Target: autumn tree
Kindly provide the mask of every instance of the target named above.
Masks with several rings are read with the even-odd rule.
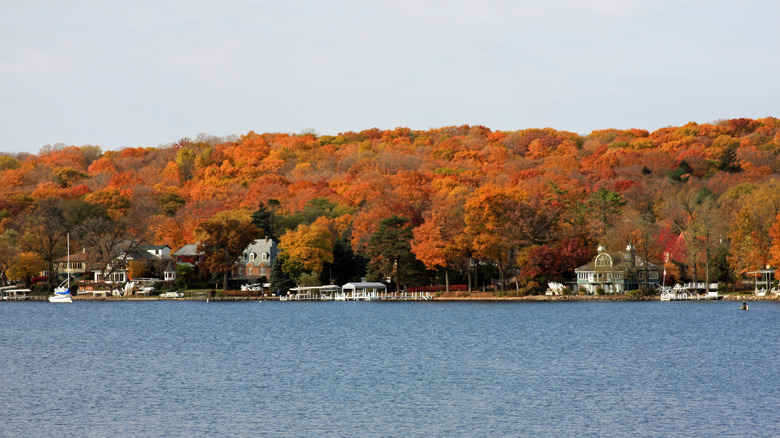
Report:
[[[125,265],[129,254],[134,251],[145,242],[145,236],[132,232],[126,220],[122,219],[113,219],[108,216],[95,216],[87,219],[74,229],[78,239],[88,253],[88,261],[102,273],[104,279],[109,279],[116,269]]]
[[[175,160],[178,170],[179,181],[182,185],[191,179],[193,176],[197,154],[193,149],[188,147],[179,149]]]
[[[128,263],[128,275],[130,279],[133,279],[149,277],[151,272],[149,267],[145,260],[133,260]]]
[[[498,265],[501,290],[505,290],[504,272],[507,267],[512,260],[515,247],[513,234],[514,226],[512,219],[512,212],[516,210],[517,200],[517,194],[503,190],[493,185],[486,185],[477,189],[466,202],[464,218],[466,226],[465,233],[470,237],[476,255],[481,258],[493,260]]]
[[[466,266],[469,276],[468,286],[470,291],[471,285],[470,271],[468,264],[468,241],[464,237],[465,222],[463,220],[462,210],[444,203],[440,203],[429,212],[424,223],[417,227],[413,231],[414,238],[412,242],[411,250],[420,261],[430,270],[444,269],[445,275],[445,288],[449,293],[449,269],[459,264]]]
[[[53,290],[54,270],[54,261],[66,253],[66,235],[69,228],[62,206],[62,202],[58,200],[47,200],[41,202],[36,208],[24,221],[24,233],[21,238],[21,245],[23,249],[36,253],[45,263],[48,274],[47,282],[49,290]]]
[[[780,180],[772,180],[757,187],[746,195],[741,208],[730,225],[728,235],[730,246],[729,264],[741,275],[752,270],[764,269],[769,260],[773,241],[770,231],[776,219],[780,213]]]
[[[244,249],[259,235],[259,230],[251,222],[234,217],[227,214],[217,214],[211,219],[200,224],[195,232],[199,240],[198,251],[204,253],[204,263],[210,272],[223,272],[223,290],[227,290],[230,273],[243,254]]]
[[[322,272],[324,264],[333,262],[333,244],[330,231],[324,227],[314,224],[310,225],[300,225],[294,230],[289,230],[280,238],[279,247],[286,255],[285,262],[283,268],[293,281],[298,282],[303,274],[307,274],[319,276]]]
[[[32,277],[37,276],[40,272],[46,268],[46,262],[33,252],[22,252],[16,259],[14,264],[8,269],[7,274],[10,280],[23,281],[26,287],[30,288]]]
[[[13,230],[5,230],[0,236],[0,285],[5,286],[8,281],[7,273],[10,267],[14,265],[21,251],[17,245],[17,240],[18,234]]]

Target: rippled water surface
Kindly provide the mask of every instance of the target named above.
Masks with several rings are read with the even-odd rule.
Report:
[[[0,436],[491,436],[779,436],[780,370],[780,303],[753,302],[748,312],[740,311],[738,302],[409,303],[319,302],[314,303],[78,302],[69,305],[25,302],[0,304]]]

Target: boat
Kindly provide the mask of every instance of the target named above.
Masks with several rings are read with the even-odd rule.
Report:
[[[66,280],[62,282],[59,286],[55,288],[54,293],[55,294],[48,297],[48,301],[54,303],[72,303],[72,295],[70,289],[70,260],[69,237],[68,233],[68,247],[67,270],[67,276]]]
[[[68,286],[60,286],[55,289],[54,295],[48,296],[48,301],[54,303],[72,303],[72,295]]]

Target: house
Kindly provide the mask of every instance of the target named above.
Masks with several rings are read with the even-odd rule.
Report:
[[[127,282],[129,279],[128,271],[129,263],[133,261],[143,261],[150,269],[151,275],[155,278],[163,278],[165,268],[172,259],[170,255],[171,246],[165,245],[148,245],[144,246],[139,246],[136,250],[124,253],[120,256],[111,270],[110,274],[106,275],[102,270],[98,269],[93,270],[95,281],[116,282]]]
[[[170,259],[171,246],[165,245],[148,245],[146,246],[140,246],[138,251],[143,251],[147,252],[153,256],[158,257],[164,259]]]
[[[272,239],[266,237],[262,239],[257,239],[250,243],[244,251],[241,258],[237,263],[231,274],[230,281],[242,284],[259,282],[262,278],[269,279],[271,274],[271,267],[278,253],[276,242]]]
[[[652,290],[658,286],[661,269],[659,266],[643,260],[638,256],[633,248],[629,245],[624,252],[608,252],[602,247],[598,247],[598,253],[592,262],[575,269],[578,288],[583,288],[590,294],[594,294],[599,287],[606,293],[625,293],[626,291],[639,289],[645,282],[644,276],[646,270],[648,277],[648,285]]]
[[[198,243],[187,244],[173,253],[173,258],[176,266],[183,265],[193,267],[197,275],[208,276],[208,271],[203,262],[204,254],[198,250]]]
[[[62,257],[54,261],[54,270],[65,278],[69,271],[71,276],[78,278],[83,277],[86,273],[91,272],[88,267],[88,254],[84,251],[77,253]]]

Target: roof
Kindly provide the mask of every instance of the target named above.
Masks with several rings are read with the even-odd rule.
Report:
[[[69,262],[86,262],[88,259],[88,254],[85,252],[79,252],[74,254],[70,254],[70,256],[68,260],[68,256],[64,256],[54,261],[56,262],[60,262],[65,263],[69,260],[71,261]]]
[[[155,250],[161,250],[165,248],[171,248],[167,245],[142,245],[137,248],[140,250],[146,251]]]
[[[351,282],[343,285],[342,288],[345,289],[368,288],[384,288],[388,287],[383,283],[379,282]]]
[[[194,244],[188,244],[179,249],[172,254],[175,256],[199,256],[204,254],[198,251],[197,246],[199,245],[196,243]]]
[[[239,263],[245,265],[250,262],[250,254],[255,254],[255,261],[259,261],[263,253],[267,254],[268,265],[270,265],[276,257],[278,252],[276,242],[272,239],[263,238],[265,239],[257,239],[250,243],[243,252],[243,256]]]
[[[575,272],[589,272],[593,271],[606,272],[622,272],[626,271],[632,267],[631,257],[630,253],[622,252],[601,252],[590,262],[575,269]],[[596,260],[600,257],[607,257],[612,263],[596,266]],[[645,264],[644,260],[637,256],[635,256],[636,262],[635,268],[644,268]],[[651,270],[660,270],[660,267],[652,263],[648,262],[646,267]]]

